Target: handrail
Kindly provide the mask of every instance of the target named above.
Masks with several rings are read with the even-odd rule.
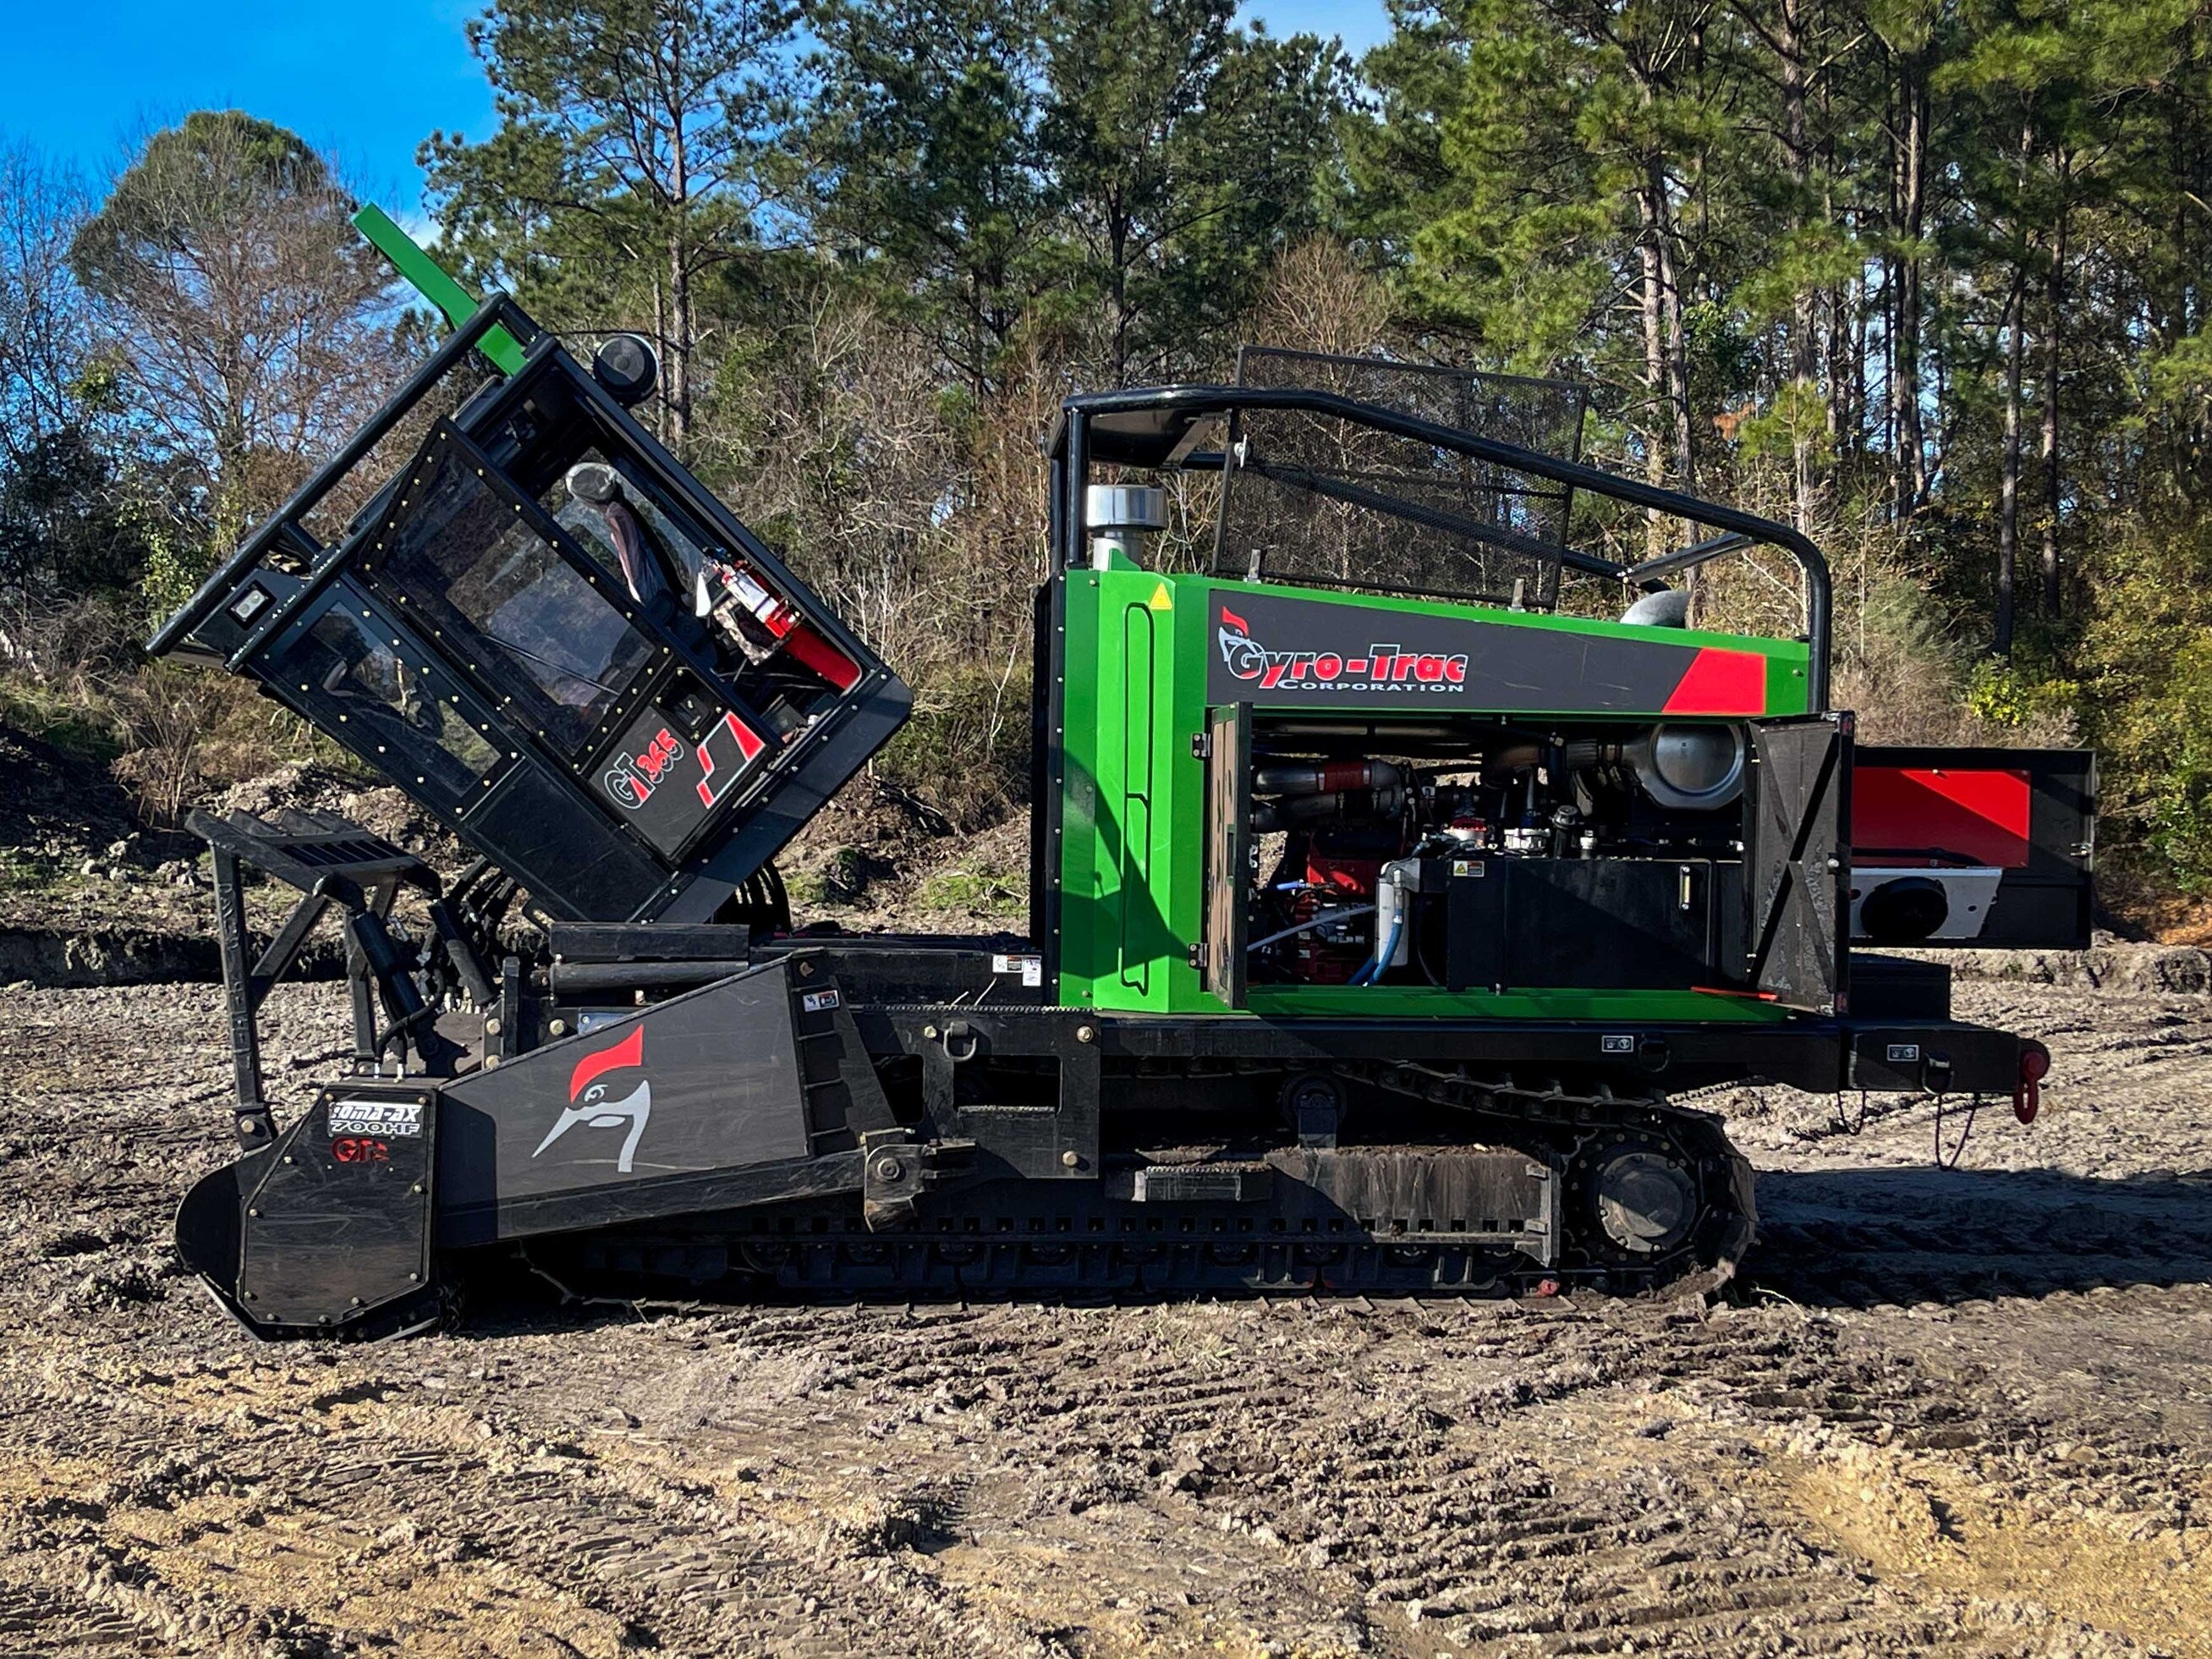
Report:
[[[1247,471],[1352,505],[1366,507],[1529,558],[1555,560],[1583,574],[1619,578],[1627,574],[1618,562],[1474,520],[1459,514],[1392,496],[1386,492],[1343,480],[1328,478],[1308,468],[1267,461],[1263,458],[1245,461],[1236,470]]]
[[[1066,399],[1048,448],[1054,459],[1066,461],[1073,487],[1066,504],[1064,548],[1081,548],[1086,541],[1081,484],[1088,468],[1086,426],[1098,416],[1172,409],[1202,415],[1245,409],[1280,409],[1328,415],[1498,465],[1780,548],[1793,556],[1806,580],[1808,710],[1825,714],[1828,707],[1832,617],[1832,586],[1825,557],[1808,538],[1775,521],[1578,462],[1569,461],[1324,392],[1304,388],[1270,388],[1196,384],[1080,394]]]

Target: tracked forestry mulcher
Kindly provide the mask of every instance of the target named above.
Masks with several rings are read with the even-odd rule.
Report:
[[[1026,938],[898,937],[794,924],[774,858],[906,719],[910,696],[892,670],[633,418],[655,371],[641,343],[617,337],[585,365],[503,297],[474,308],[445,290],[456,331],[396,398],[217,572],[151,644],[239,672],[395,784],[479,856],[455,878],[334,817],[208,817],[236,1076],[236,1160],[194,1187],[178,1217],[179,1249],[233,1315],[264,1336],[418,1328],[472,1255],[523,1252],[553,1276],[829,1293],[1647,1291],[1724,1279],[1753,1236],[1752,1178],[1716,1119],[1668,1096],[1751,1078],[1808,1089],[2008,1096],[2029,1117],[2048,1056],[2037,1042],[1951,1018],[1948,970],[1855,945],[2086,943],[2094,769],[2079,753],[1860,749],[1829,698],[1830,586],[1815,547],[1785,527],[1581,465],[1576,389],[1387,362],[1247,349],[1235,380],[1070,398],[1047,447],[1050,565],[1035,603],[1030,926]],[[326,913],[341,924],[354,1003],[355,1061],[286,1123],[264,1093],[256,1010]],[[1796,562],[1803,634],[1778,640],[1692,631],[1670,580],[1758,544]],[[1569,545],[1575,491],[1701,526],[1705,540],[1628,568]],[[295,891],[296,908],[264,945],[248,934],[248,871]],[[1561,614],[1562,586],[1611,583],[1633,602],[1618,623]]]

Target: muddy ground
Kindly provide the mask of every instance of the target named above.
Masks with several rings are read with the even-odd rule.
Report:
[[[165,1240],[176,1194],[222,1155],[219,993],[205,985],[9,994],[0,1062],[0,1654],[915,1655],[2212,1654],[2212,998],[1962,984],[1961,1012],[2045,1035],[2058,1057],[2047,1109],[2032,1131],[1985,1110],[1955,1171],[1936,1169],[1928,1107],[1876,1108],[1851,1134],[1824,1099],[1743,1091],[1719,1101],[1759,1169],[1764,1237],[1744,1279],[1720,1305],[1276,1302],[1168,1306],[557,1308],[518,1297],[472,1305],[457,1332],[374,1348],[262,1347],[237,1333],[174,1265]],[[280,990],[269,1010],[270,1071],[296,1091],[342,1052],[336,988]]]

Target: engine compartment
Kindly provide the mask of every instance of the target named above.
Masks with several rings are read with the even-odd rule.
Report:
[[[1741,722],[1563,722],[1469,719],[1415,724],[1260,718],[1253,723],[1246,963],[1253,984],[1334,986],[1397,985],[1461,990],[1565,986],[1615,988],[1741,986],[1749,953],[1743,874],[1752,739]]]

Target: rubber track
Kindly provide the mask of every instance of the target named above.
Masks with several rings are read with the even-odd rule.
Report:
[[[849,1205],[778,1206],[772,1217],[742,1218],[726,1239],[701,1228],[688,1246],[666,1230],[539,1243],[531,1257],[559,1281],[614,1291],[605,1276],[673,1275],[701,1281],[720,1274],[696,1249],[702,1240],[730,1245],[729,1271],[785,1295],[902,1302],[1006,1296],[1139,1298],[1263,1295],[1542,1297],[1574,1290],[1618,1294],[1708,1294],[1734,1278],[1756,1231],[1753,1172],[1714,1115],[1672,1105],[1661,1094],[1576,1093],[1556,1084],[1468,1077],[1408,1066],[1349,1064],[1337,1068],[1346,1085],[1413,1097],[1448,1109],[1443,1121],[1464,1144],[1507,1146],[1566,1167],[1565,1237],[1550,1265],[1510,1249],[1395,1242],[1370,1235],[1317,1242],[1295,1236],[1218,1231],[1213,1217],[1166,1206],[1109,1205],[1093,1213],[1112,1228],[1140,1219],[1146,1232],[1104,1239],[1062,1225],[1027,1182],[935,1199],[914,1231],[864,1231]],[[1589,1164],[1621,1137],[1668,1142],[1698,1172],[1705,1208],[1681,1245],[1661,1258],[1633,1256],[1609,1245],[1576,1188]],[[1062,1207],[1076,1188],[1052,1182],[1051,1201]]]

